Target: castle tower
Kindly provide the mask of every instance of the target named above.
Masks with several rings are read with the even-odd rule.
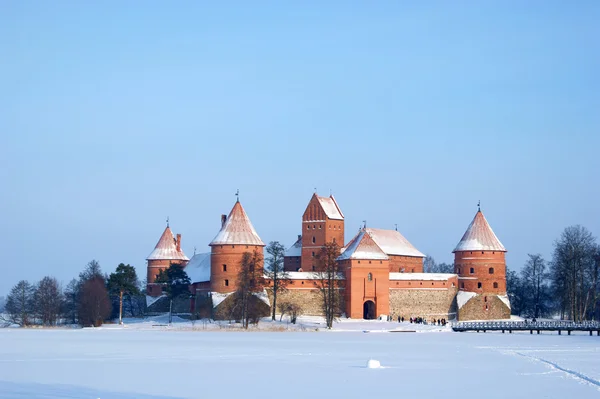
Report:
[[[210,244],[211,250],[211,273],[210,280],[212,292],[227,293],[232,292],[236,290],[236,281],[240,269],[242,258],[244,253],[258,251],[263,255],[263,249],[265,245],[258,235],[251,223],[244,209],[238,199],[232,209],[228,216],[224,215],[221,216],[221,229]]]
[[[465,298],[470,298],[466,304],[466,308],[458,310],[460,320],[474,319],[478,320],[506,318],[510,316],[510,309],[506,295],[506,265],[505,256],[506,250],[494,233],[480,209],[479,209],[471,223],[453,252],[455,256],[454,266],[455,272],[459,277],[459,295],[464,295],[460,292],[470,293]]]
[[[177,237],[175,238],[168,224],[151,254],[147,258],[147,290],[149,295],[154,296],[159,296],[162,292],[160,285],[155,283],[157,277],[160,271],[166,269],[172,264],[180,264],[185,267],[189,259],[184,253],[181,248],[181,234],[177,234]]]
[[[375,319],[380,315],[389,313],[389,265],[390,259],[375,241],[367,229],[362,229],[351,241],[338,259],[341,268],[345,274],[345,307],[347,316],[358,319]]]
[[[317,265],[316,256],[327,242],[336,242],[340,247],[344,247],[344,216],[336,201],[332,195],[328,197],[320,197],[315,193],[312,197],[302,217],[302,235],[301,239],[302,245],[300,266],[303,271],[307,272],[315,270]]]

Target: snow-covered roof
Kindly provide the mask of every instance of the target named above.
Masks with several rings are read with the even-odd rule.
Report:
[[[498,298],[510,309],[511,309],[511,306],[509,298],[507,295],[497,295]]]
[[[239,201],[237,201],[225,221],[220,231],[209,245],[223,245],[227,244],[232,245],[254,245],[263,246],[265,245],[258,235]]]
[[[287,278],[290,280],[320,280],[321,278],[318,272],[287,272]],[[336,279],[345,279],[345,277],[343,273],[339,273],[336,277]],[[269,278],[266,275],[265,278]]]
[[[179,248],[178,250],[176,240],[169,226],[167,226],[164,231],[154,249],[150,255],[145,259],[150,260],[182,260],[186,261],[190,259],[183,253],[183,251]]]
[[[343,220],[344,216],[335,199],[332,194],[330,197],[323,197],[317,196],[318,199],[326,215],[329,219],[338,220]]]
[[[461,240],[456,247],[453,252],[464,251],[493,251],[506,252],[506,250],[491,228],[482,212],[478,211],[473,220],[467,229]]]
[[[192,283],[206,282],[210,281],[211,261],[211,253],[202,253],[200,254],[195,254],[190,260],[184,269],[188,275]]]
[[[395,255],[419,257],[425,257],[425,255],[418,250],[401,234],[395,230],[390,230],[371,228],[367,228],[366,230],[381,249],[388,255]]]
[[[359,232],[357,236],[353,238],[349,244],[338,258],[338,260],[355,259],[382,260],[390,259],[375,242],[367,231],[364,229]]]
[[[461,291],[459,291],[456,296],[458,308],[460,309],[472,298],[476,296],[477,294],[473,292]]]
[[[287,257],[299,257],[301,256],[302,248],[302,236],[298,236],[297,240],[291,247],[286,250],[285,255]]]
[[[402,273],[392,272],[388,274],[390,280],[399,281],[422,280],[427,281],[446,281],[452,278],[457,276],[456,274],[442,273]]]

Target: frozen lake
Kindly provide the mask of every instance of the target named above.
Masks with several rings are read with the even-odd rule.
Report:
[[[442,397],[485,398],[585,398],[600,397],[600,337],[517,334],[425,332],[419,333],[305,332],[157,331],[138,329],[102,329],[48,330],[0,329],[0,398],[204,398],[210,397],[263,398],[277,397],[384,398],[437,398]],[[370,358],[381,361],[382,369],[369,369],[365,367]]]

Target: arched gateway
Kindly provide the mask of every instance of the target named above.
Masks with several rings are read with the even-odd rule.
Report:
[[[376,318],[375,305],[374,301],[369,300],[363,303],[363,319],[369,320],[374,319]]]

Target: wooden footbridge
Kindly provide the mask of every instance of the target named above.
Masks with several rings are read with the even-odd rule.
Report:
[[[452,329],[457,332],[476,331],[476,332],[497,331],[512,333],[514,331],[529,331],[531,335],[535,331],[539,334],[543,331],[557,331],[559,335],[565,330],[569,336],[574,331],[588,332],[591,337],[595,331],[600,337],[600,321],[585,321],[581,322],[565,321],[538,321],[534,322],[530,321],[495,321],[493,322],[456,322],[451,325]]]

